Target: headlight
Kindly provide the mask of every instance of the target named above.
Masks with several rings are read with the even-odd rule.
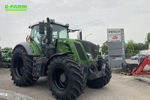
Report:
[[[92,60],[93,58],[91,54],[89,53],[87,53],[89,59]]]

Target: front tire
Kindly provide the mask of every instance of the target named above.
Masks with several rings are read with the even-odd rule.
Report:
[[[51,90],[53,95],[55,95],[56,98],[62,100],[72,100],[78,97],[83,91],[86,85],[85,77],[84,76],[80,66],[77,61],[75,61],[72,57],[66,56],[59,56],[61,57],[57,57],[53,58],[51,62],[50,63],[48,71],[48,82],[50,89]]]
[[[32,57],[28,56],[24,48],[22,47],[17,47],[13,52],[12,61],[12,65],[10,70],[11,72],[12,80],[13,80],[15,85],[20,86],[28,86],[32,85],[36,82],[38,78],[33,77],[32,72],[33,64]]]

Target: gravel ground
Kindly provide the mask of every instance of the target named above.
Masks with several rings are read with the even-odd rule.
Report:
[[[7,100],[5,99],[1,99],[0,97],[0,100]]]
[[[131,76],[127,76],[113,73],[111,82],[105,87],[101,89],[94,89],[86,88],[84,92],[77,100],[114,100],[149,100],[150,97],[149,92],[150,88],[150,84],[136,80]],[[46,78],[40,78],[40,79],[34,86],[26,87],[19,87],[15,86],[11,80],[10,73],[8,69],[0,69],[0,88],[2,89],[9,90],[26,95],[27,95],[40,100],[55,100],[55,98],[51,95],[51,91],[48,90],[47,82]]]

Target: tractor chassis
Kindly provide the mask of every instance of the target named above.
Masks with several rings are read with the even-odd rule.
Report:
[[[105,62],[102,66],[98,66],[97,61],[87,64],[81,64],[82,68],[81,66],[82,69],[81,70],[85,72],[86,73],[87,73],[88,80],[91,80],[96,79],[102,77],[106,75],[105,70],[106,66]],[[33,75],[34,77],[47,76],[47,70],[46,72],[49,62],[48,64],[49,59],[50,59],[52,58],[42,57],[33,57]],[[102,67],[100,68],[98,70],[98,67]]]

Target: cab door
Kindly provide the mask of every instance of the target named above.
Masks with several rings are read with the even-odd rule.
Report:
[[[43,54],[47,53],[45,52],[46,46],[46,44],[44,40],[45,40],[47,32],[46,33],[46,29],[45,27],[44,34],[40,34],[40,30],[39,25],[36,25],[32,27],[31,30],[31,38],[33,41],[33,43],[34,41],[39,48],[41,52],[42,51]]]

